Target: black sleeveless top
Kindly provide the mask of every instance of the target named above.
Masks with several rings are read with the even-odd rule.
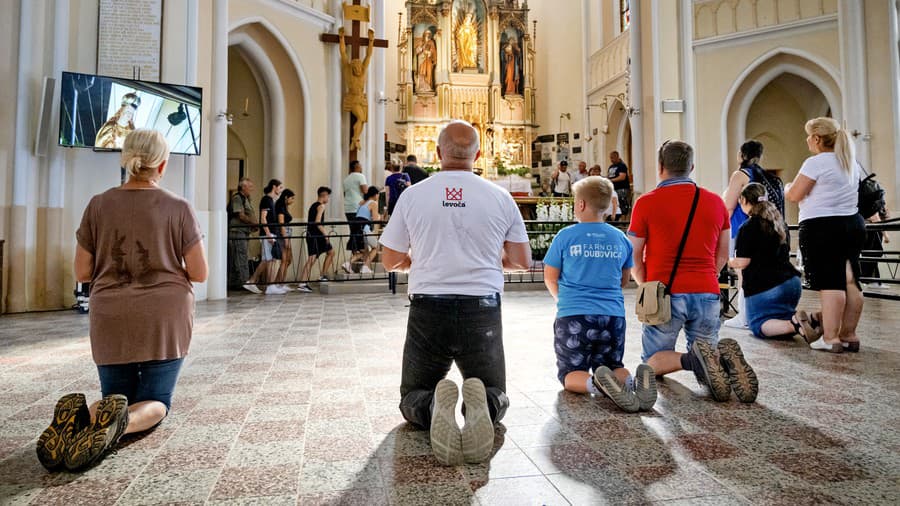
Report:
[[[307,227],[307,236],[321,236],[323,235],[318,226],[314,224],[318,213],[319,206],[322,205],[319,201],[313,203],[310,207],[308,212]],[[325,219],[325,214],[323,211],[322,217],[319,223],[324,223]]]

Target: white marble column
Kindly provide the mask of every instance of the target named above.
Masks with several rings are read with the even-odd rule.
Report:
[[[186,46],[185,73],[185,83],[189,85],[196,85],[197,77],[197,68],[199,20],[199,0],[187,0],[187,15],[185,19]],[[196,156],[184,156],[183,196],[192,206],[196,208]]]
[[[214,4],[213,20],[212,75],[210,112],[212,116],[210,140],[209,199],[209,224],[208,243],[209,277],[207,289],[207,298],[211,300],[224,299],[227,295],[227,216],[226,212],[227,188],[227,125],[225,117],[219,115],[227,110],[228,56],[228,0],[217,0]]]
[[[339,221],[344,219],[342,190],[341,185],[342,177],[347,161],[344,156],[345,150],[342,141],[342,134],[343,114],[341,110],[342,83],[341,78],[341,62],[338,44],[328,44],[326,49],[329,63],[327,71],[328,88],[330,91],[327,95],[327,118],[326,122],[329,134],[327,138],[330,168],[330,186],[333,191],[328,211],[329,220]],[[336,33],[343,24],[343,18],[340,0],[330,0],[330,10],[336,21],[332,29],[332,33]]]
[[[632,157],[631,164],[634,191],[643,193],[648,185],[654,185],[654,181],[645,181],[645,173],[655,174],[655,167],[646,167],[644,161],[643,102],[643,78],[641,28],[641,1],[639,0],[631,3],[631,19],[629,27],[630,61],[630,106],[635,109],[630,119],[632,139]]]
[[[386,52],[390,49],[375,48],[375,54],[372,61],[374,66],[373,71],[375,85],[372,92],[376,100],[374,121],[371,126],[372,140],[372,152],[371,160],[373,175],[372,183],[381,188],[385,183],[383,174],[384,162],[384,140],[387,127],[385,123],[387,102],[382,99],[389,95],[385,88],[385,72]],[[386,20],[384,0],[374,0],[373,22],[376,38],[385,39],[385,30]]]
[[[865,39],[864,3],[857,1],[843,1],[838,3],[839,11],[840,54],[842,83],[842,107],[847,130],[852,131],[856,130],[862,134],[856,139],[857,158],[864,167],[870,167],[870,144],[865,138],[870,132],[868,113],[868,92]]]
[[[900,18],[900,1],[887,3],[886,8],[890,25],[889,32],[890,53],[891,61],[890,77],[892,84],[891,88],[892,102],[893,134],[895,139],[900,137]],[[895,210],[900,202],[900,142],[893,142],[895,181],[893,206]]]
[[[696,148],[696,120],[695,85],[693,39],[693,0],[680,0],[680,47],[682,67],[681,72],[682,81],[681,85],[684,104],[684,111],[682,119],[683,140]]]
[[[586,162],[590,168],[593,163],[593,144],[594,140],[590,130],[590,120],[591,110],[589,105],[590,101],[588,94],[590,87],[590,62],[591,56],[589,48],[590,29],[591,3],[589,0],[582,0],[581,10],[582,26],[582,85],[583,91],[582,98],[584,106],[584,112],[582,120],[582,152],[579,158]],[[586,140],[591,137],[591,141]]]

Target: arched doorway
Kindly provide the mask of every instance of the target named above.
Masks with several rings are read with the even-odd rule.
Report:
[[[830,115],[831,111],[827,100],[822,92],[814,85],[805,79],[793,74],[785,73],[774,79],[762,89],[754,99],[748,111],[745,129],[747,139],[755,139],[763,143],[765,147],[762,165],[768,169],[778,169],[780,177],[786,182],[792,181],[796,175],[800,166],[809,155],[805,141],[806,135],[803,127],[808,119],[819,116]],[[797,207],[789,204],[786,209],[787,218],[790,223],[797,223]]]
[[[755,138],[765,145],[763,165],[768,168],[781,169],[780,177],[787,183],[793,179],[808,154],[805,142],[804,124],[810,118],[826,115],[841,119],[841,92],[835,70],[823,63],[814,61],[811,56],[793,49],[779,49],[760,57],[743,72],[730,91],[723,112],[722,127],[725,144],[721,153],[723,186],[737,166],[737,155],[740,146],[746,139]],[[797,208],[790,203],[786,209],[788,221],[796,224]]]
[[[609,153],[616,150],[628,167],[629,171],[629,182],[633,181],[632,146],[632,139],[630,119],[626,111],[625,105],[617,99],[609,102],[609,108],[605,130],[605,151],[598,159],[598,163],[605,168],[609,165]]]
[[[229,70],[228,109],[232,116],[232,124],[229,129],[229,153],[232,136],[238,137],[246,153],[245,174],[257,182],[257,188],[262,188],[269,179],[276,178],[281,180],[298,195],[304,196],[306,190],[307,144],[310,121],[306,114],[306,90],[301,69],[294,55],[277,31],[264,20],[252,20],[233,28],[229,34]]]

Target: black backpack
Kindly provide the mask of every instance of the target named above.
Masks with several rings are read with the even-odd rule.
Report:
[[[883,188],[875,179],[876,173],[868,174],[863,168],[863,172],[867,176],[859,181],[858,194],[858,209],[863,218],[869,218],[882,210],[886,204],[884,199],[885,191]]]
[[[772,203],[779,211],[784,218],[785,214],[784,184],[780,177],[763,169],[756,164],[746,167],[753,172],[752,181],[763,185],[766,189],[768,201]]]

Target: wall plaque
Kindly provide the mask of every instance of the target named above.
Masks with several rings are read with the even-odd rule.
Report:
[[[99,6],[97,74],[125,78],[136,78],[147,81],[160,81],[160,75],[163,0],[100,0]]]

